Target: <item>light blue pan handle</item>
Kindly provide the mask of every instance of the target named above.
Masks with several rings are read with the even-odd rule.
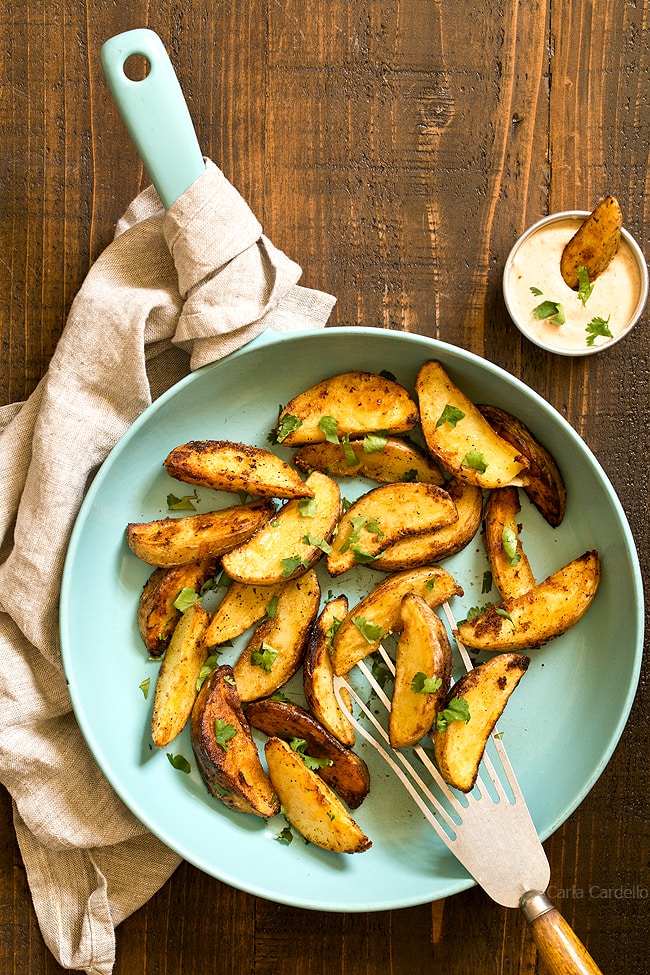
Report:
[[[116,35],[103,44],[100,56],[106,79],[122,119],[164,207],[168,209],[178,198],[204,171],[205,164],[188,109],[172,64],[160,39],[154,31],[142,28]],[[149,64],[148,74],[143,80],[135,81],[128,78],[124,70],[125,61],[132,55],[141,55]]]

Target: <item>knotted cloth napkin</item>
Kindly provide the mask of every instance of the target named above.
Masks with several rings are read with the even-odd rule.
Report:
[[[67,544],[88,480],[126,429],[153,400],[187,373],[234,350],[268,328],[284,331],[324,327],[335,301],[331,296],[296,285],[302,270],[272,245],[244,200],[213,163],[206,159],[205,172],[166,213],[152,186],[137,197],[117,226],[115,239],[92,266],[71,308],[68,320],[45,377],[27,401],[0,409],[0,779],[12,796],[16,831],[43,937],[62,967],[105,975],[112,971],[115,958],[115,926],[149,899],[174,871],[180,859],[147,831],[115,795],[90,754],[72,713],[61,660],[58,630],[58,599]]]

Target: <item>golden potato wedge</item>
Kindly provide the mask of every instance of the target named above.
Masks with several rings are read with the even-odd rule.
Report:
[[[377,438],[352,439],[348,445],[329,442],[309,444],[299,448],[294,455],[293,462],[299,470],[308,473],[316,468],[332,477],[347,477],[362,476],[383,483],[403,481],[416,481],[444,486],[444,477],[434,462],[412,443],[397,437],[385,437],[378,441],[384,445],[377,449]]]
[[[442,709],[450,685],[452,668],[452,651],[444,624],[422,597],[413,593],[407,593],[403,598],[400,609],[401,631],[396,653],[395,674],[389,722],[389,737],[392,748],[403,748],[416,743],[431,730],[437,712]]]
[[[182,616],[176,626],[161,665],[157,680],[151,726],[151,733],[154,744],[159,748],[167,745],[182,731],[190,717],[197,694],[197,679],[208,654],[203,639],[209,620],[209,615],[199,603],[194,603]]]
[[[528,558],[522,547],[517,519],[521,509],[517,488],[505,487],[492,490],[484,510],[484,529],[482,536],[494,584],[503,600],[514,598],[532,589],[536,583]]]
[[[588,274],[590,282],[594,281],[606,268],[618,250],[623,222],[622,212],[617,200],[611,194],[601,201],[565,246],[561,256],[560,270],[565,283],[575,291],[579,288],[578,268],[584,267]]]
[[[341,518],[331,544],[331,550],[327,555],[327,568],[330,575],[337,576],[357,565],[371,562],[386,546],[404,538],[457,522],[458,515],[453,501],[446,491],[436,485],[413,482],[399,482],[379,486],[367,492],[351,505]]]
[[[393,380],[369,372],[349,371],[324,380],[296,396],[280,411],[276,433],[277,440],[287,446],[298,446],[309,443],[320,443],[328,439],[328,435],[320,426],[324,417],[335,420],[338,437],[357,437],[380,430],[393,434],[404,433],[414,428],[418,421],[417,406],[405,388]]]
[[[271,780],[279,798],[285,817],[307,841],[327,850],[343,853],[353,853],[362,852],[370,848],[371,842],[351,816],[337,796],[315,772],[307,768],[302,758],[283,739],[272,737],[265,744],[265,754]]]
[[[391,632],[399,632],[401,628],[400,609],[403,597],[410,592],[418,594],[432,607],[438,605],[456,595],[462,596],[463,590],[445,569],[435,565],[405,571],[388,576],[349,612],[334,637],[332,651],[332,665],[335,674],[343,676],[362,659],[376,650],[384,637]]]
[[[316,574],[312,569],[286,584],[279,594],[275,615],[261,623],[234,665],[233,669],[241,702],[247,702],[271,695],[294,675],[301,665],[310,630],[317,615],[320,601],[320,588]]]
[[[224,665],[213,670],[203,684],[193,708],[191,722],[191,742],[200,773],[209,791],[225,805],[232,809],[266,818],[277,814],[281,807],[275,790],[261,763],[258,751],[242,709],[231,667]]]
[[[235,442],[216,440],[190,441],[173,449],[164,461],[164,466],[170,476],[183,482],[229,492],[245,491],[252,496],[270,498],[289,498],[311,497],[312,493],[298,472],[287,463],[268,450]]]
[[[346,596],[340,595],[327,602],[311,631],[303,662],[303,685],[305,697],[308,706],[318,721],[345,746],[350,747],[355,744],[355,733],[352,725],[339,705],[333,686],[333,671],[331,658],[333,635],[348,613],[348,601]],[[351,711],[351,698],[346,688],[342,688],[340,694],[349,711]]]
[[[321,760],[325,763],[313,770],[352,808],[358,808],[370,791],[370,776],[365,762],[349,748],[344,746],[307,710],[296,704],[266,698],[246,705],[245,713],[250,725],[271,737],[277,737],[291,742],[303,740],[305,744],[303,754],[314,760]]]
[[[137,618],[139,631],[150,656],[158,657],[162,655],[169,643],[172,634],[181,616],[181,611],[173,605],[182,589],[189,588],[199,592],[203,586],[218,570],[219,559],[205,559],[200,562],[167,568],[155,568],[144,585],[139,601]]]
[[[600,560],[597,551],[589,551],[572,561],[527,592],[513,599],[506,600],[498,606],[492,606],[480,614],[459,624],[456,632],[458,637],[467,647],[489,651],[519,651],[536,648],[563,634],[579,621],[592,603],[600,581]]]
[[[416,385],[422,428],[427,446],[434,459],[451,474],[459,479],[483,488],[506,486],[516,480],[527,469],[527,461],[518,451],[496,433],[478,409],[450,379],[440,362],[432,360],[423,365],[417,376]]]
[[[530,662],[528,657],[518,653],[503,653],[476,667],[461,677],[449,692],[445,708],[452,698],[465,699],[469,713],[469,721],[453,720],[447,725],[446,730],[438,730],[437,725],[433,731],[434,753],[439,770],[444,780],[453,787],[463,792],[469,792],[474,787],[487,741],[513,692],[526,671]]]
[[[222,567],[232,579],[251,585],[273,585],[302,575],[322,556],[324,548],[329,544],[340,516],[341,504],[339,487],[332,479],[315,470],[306,481],[314,496],[309,499],[294,499],[285,503],[273,518],[248,540],[223,556]]]
[[[255,586],[232,581],[223,598],[214,613],[205,634],[205,642],[208,647],[220,645],[232,640],[273,612],[273,608],[285,583],[269,586]]]
[[[143,561],[153,566],[169,567],[218,557],[251,536],[274,515],[275,509],[270,500],[259,500],[244,504],[239,504],[219,510],[179,517],[169,517],[149,522],[131,523],[127,526],[127,542],[133,553]]]
[[[528,468],[522,478],[522,488],[535,506],[550,525],[555,528],[562,522],[566,508],[566,489],[561,473],[550,451],[545,447],[532,435],[523,422],[502,409],[491,405],[479,405],[479,410],[499,436],[511,444],[528,461]]]
[[[394,572],[432,564],[450,556],[463,549],[475,536],[481,525],[483,505],[483,497],[482,490],[476,486],[467,484],[454,478],[446,484],[445,489],[456,506],[458,519],[449,525],[400,540],[384,549],[375,560],[369,563],[370,568],[386,572]]]

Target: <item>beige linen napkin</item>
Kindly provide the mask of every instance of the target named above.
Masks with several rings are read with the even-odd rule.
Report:
[[[302,270],[269,242],[246,203],[214,164],[207,160],[205,172],[166,214],[152,187],[138,196],[118,225],[115,239],[94,264],[72,306],[66,326],[45,377],[27,401],[0,409],[0,779],[12,795],[15,826],[41,930],[47,945],[63,967],[108,975],[115,961],[115,926],[145,902],[166,881],[179,860],[137,821],[108,785],[84,742],[73,715],[62,668],[58,632],[58,598],[67,542],[89,478],[130,424],[161,393],[189,371],[228,354],[267,328],[283,331],[324,327],[334,304],[333,297],[296,285]]]

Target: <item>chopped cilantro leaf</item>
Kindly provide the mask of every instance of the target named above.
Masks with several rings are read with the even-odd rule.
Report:
[[[327,758],[316,758],[306,753],[307,743],[306,739],[294,737],[289,742],[290,746],[303,760],[307,768],[315,771],[319,769],[333,764],[332,760]]]
[[[590,321],[586,327],[586,331],[588,335],[586,342],[587,346],[592,347],[595,343],[595,339],[600,336],[608,338],[614,338],[608,324],[611,316],[608,316],[607,321],[601,317],[597,316]]]
[[[167,497],[167,505],[169,510],[196,510],[194,502],[199,500],[199,497],[196,491],[191,495],[186,495],[180,498],[170,493]]]
[[[174,608],[178,609],[181,613],[185,613],[192,605],[199,601],[199,595],[193,588],[187,587],[182,588],[173,604]]]
[[[450,404],[446,404],[436,424],[436,429],[446,423],[451,427],[455,428],[458,422],[465,417],[465,413],[458,408]]]
[[[462,462],[462,465],[473,469],[480,473],[484,473],[487,469],[488,465],[485,460],[484,454],[480,451],[476,449],[471,449],[465,456]]]
[[[388,436],[381,432],[375,432],[377,433],[368,434],[364,437],[363,444],[364,452],[368,454],[376,452],[382,452],[386,447]]]
[[[276,594],[272,596],[267,605],[265,613],[265,619],[274,619],[277,614],[279,596]]]
[[[341,442],[343,449],[346,466],[351,467],[357,466],[360,464],[360,460],[357,456],[348,434],[347,433]]]
[[[276,841],[284,845],[290,845],[293,840],[293,834],[289,826],[285,826],[275,837]]]
[[[174,755],[171,753],[167,753],[167,757],[171,765],[177,770],[186,773],[190,773],[191,767],[187,759],[182,754]]]
[[[340,442],[338,431],[338,424],[335,418],[330,416],[322,416],[318,423],[318,427],[325,435],[326,441],[337,444]]]
[[[251,664],[258,666],[267,674],[271,672],[273,665],[278,655],[279,651],[275,649],[263,641],[260,647],[251,653]]]
[[[483,575],[482,594],[489,593],[492,589],[493,583],[493,579],[492,574],[490,570],[486,570]]]
[[[237,729],[231,724],[219,718],[215,718],[215,741],[224,748],[228,748],[228,742],[237,735]]]
[[[496,614],[508,620],[512,624],[513,628],[516,628],[514,622],[511,617],[506,610],[498,607],[495,610]]]
[[[368,621],[364,617],[360,616],[358,617],[352,617],[352,621],[362,635],[367,641],[369,643],[373,643],[378,640],[383,636],[383,631],[381,626]]]
[[[504,526],[502,533],[502,543],[505,554],[511,566],[517,565],[521,559],[521,555],[517,550],[517,538],[515,533],[509,526]]]
[[[145,699],[149,698],[148,697],[150,687],[151,679],[150,677],[146,677],[139,685],[139,687],[142,692]]]
[[[453,697],[449,702],[446,708],[439,712],[436,719],[436,727],[439,732],[445,732],[450,724],[455,721],[462,721],[466,723],[470,720],[469,708],[465,698]]]
[[[290,414],[285,414],[278,423],[275,433],[275,438],[277,443],[282,443],[288,435],[298,429],[302,424],[302,419]]]
[[[316,536],[311,533],[307,533],[302,540],[305,544],[317,547],[326,554],[330,553],[332,549],[328,542],[325,541],[322,537]]]
[[[577,267],[578,285],[578,289],[577,296],[584,306],[591,295],[594,287],[594,283],[590,283],[588,271],[586,267],[581,265]]]
[[[316,498],[301,498],[298,503],[298,509],[302,517],[314,517],[317,509],[317,502]]]
[[[565,323],[566,319],[563,305],[559,302],[549,300],[545,300],[536,306],[533,310],[534,317],[539,320],[549,320],[552,324],[561,325]]]
[[[428,677],[422,672],[418,672],[414,677],[411,683],[411,690],[415,693],[429,694],[434,693],[439,689],[442,683],[441,678],[432,677]]]
[[[307,561],[303,559],[300,556],[296,555],[281,560],[280,564],[283,566],[282,578],[289,578],[297,570],[302,567],[307,569]]]
[[[535,296],[541,296],[543,292],[538,288],[534,286],[531,286],[529,290],[530,290],[534,297]]]

